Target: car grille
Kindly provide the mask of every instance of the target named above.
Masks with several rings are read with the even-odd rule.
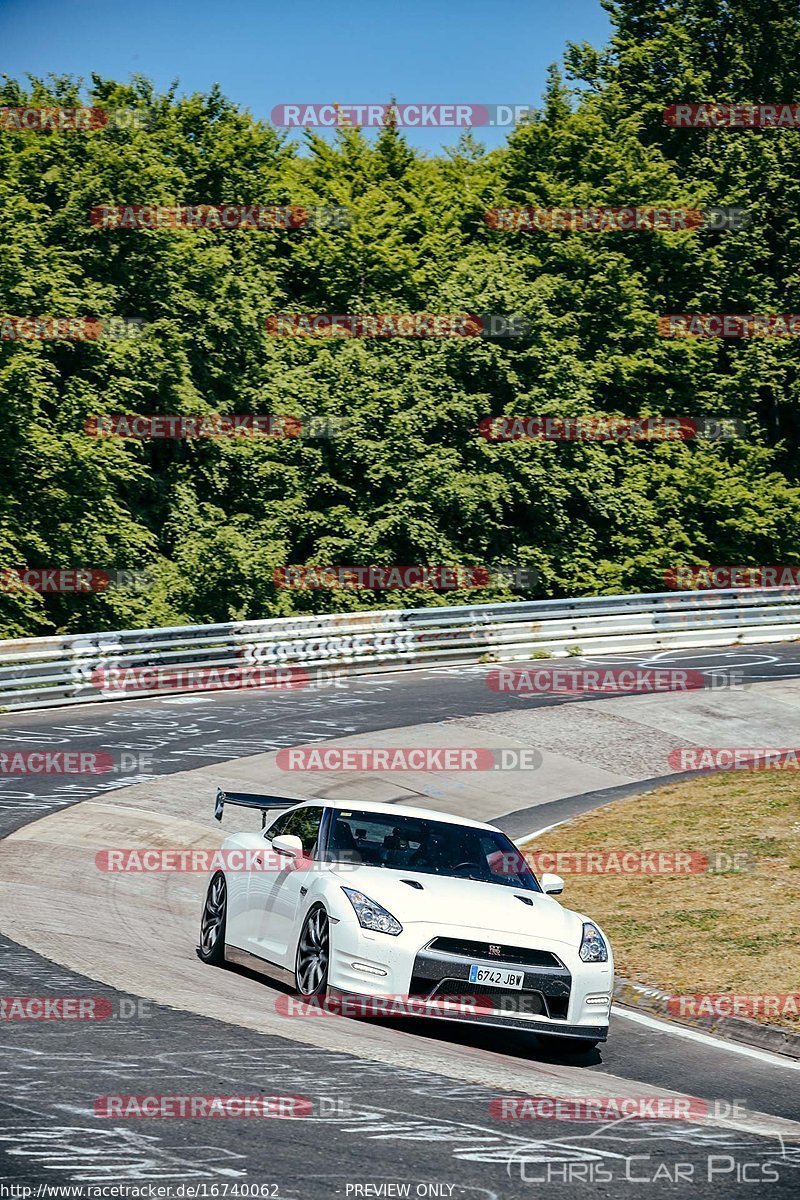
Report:
[[[431,993],[431,997],[468,996],[477,996],[484,1000],[491,999],[494,1012],[508,1017],[544,1015],[551,1018],[566,1019],[570,995],[556,997],[546,996],[537,991],[525,991],[495,987],[488,985],[471,983],[465,980],[445,979],[440,981]]]
[[[499,954],[490,953],[490,948],[490,943],[447,937],[437,937],[428,945],[428,950],[457,955],[476,960],[510,963],[534,967],[552,967],[563,968],[564,965],[556,955],[548,951],[504,945],[491,944],[494,947],[499,949]]]

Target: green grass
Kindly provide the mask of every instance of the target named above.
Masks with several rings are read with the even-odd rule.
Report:
[[[628,850],[699,851],[708,854],[750,854],[749,869],[687,875],[565,875],[564,903],[595,918],[612,938],[617,974],[676,994],[715,992],[786,994],[800,991],[798,943],[800,923],[800,771],[719,772],[611,804],[566,823],[525,846],[530,852]],[[785,1014],[776,1023],[800,1030],[800,1018]]]

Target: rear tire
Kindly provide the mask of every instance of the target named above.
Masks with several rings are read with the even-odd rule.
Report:
[[[215,965],[222,965],[224,961],[227,902],[227,889],[223,872],[217,872],[210,881],[201,918],[200,942],[198,953],[202,961]]]

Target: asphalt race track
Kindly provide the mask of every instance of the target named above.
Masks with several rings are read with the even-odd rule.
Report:
[[[652,1088],[729,1104],[736,1100],[758,1118],[766,1135],[751,1132],[749,1120],[584,1122],[496,1120],[488,1108],[498,1089],[444,1076],[431,1069],[438,1049],[456,1052],[492,1074],[536,1071],[546,1096],[548,1079],[564,1081],[564,1058],[544,1053],[534,1039],[436,1023],[396,1022],[392,1032],[406,1055],[407,1067],[262,1033],[204,1016],[139,1002],[2,939],[0,995],[108,995],[116,1016],[96,1022],[3,1022],[0,1182],[35,1187],[40,1184],[196,1185],[195,1196],[236,1195],[240,1185],[261,1185],[259,1194],[277,1197],[379,1196],[516,1197],[535,1193],[635,1195],[645,1186],[669,1196],[798,1195],[800,1181],[800,1063],[620,1014],[613,1016],[609,1044],[569,1064],[590,1083],[594,1075],[613,1077],[617,1097]],[[131,701],[0,717],[0,748],[103,749],[139,767],[105,776],[0,776],[0,832],[5,836],[34,820],[87,798],[160,776],[303,743],[392,728],[520,709],[520,697],[487,690],[482,666],[368,676],[312,691],[220,693]],[[260,1092],[309,1097],[314,1105],[311,1117],[279,1120],[117,1120],[95,1116],[94,1099],[109,1094],[254,1094]],[[777,645],[637,655],[642,665],[676,663],[721,677],[736,671],[750,684],[800,678],[800,647]],[[536,697],[526,706],[603,705],[607,700]],[[49,864],[33,855],[28,870],[46,878]],[[14,895],[3,887],[3,909],[14,909]],[[608,655],[603,662],[634,662],[631,655]],[[215,972],[208,968],[208,989],[215,987]],[[785,746],[798,742],[787,728]]]

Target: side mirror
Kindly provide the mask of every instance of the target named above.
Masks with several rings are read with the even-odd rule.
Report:
[[[545,894],[558,895],[562,893],[564,889],[564,881],[560,876],[550,873],[543,873],[540,880],[540,885]]]
[[[303,855],[303,847],[301,839],[295,835],[278,835],[272,841],[272,848],[278,853],[294,859]]]

